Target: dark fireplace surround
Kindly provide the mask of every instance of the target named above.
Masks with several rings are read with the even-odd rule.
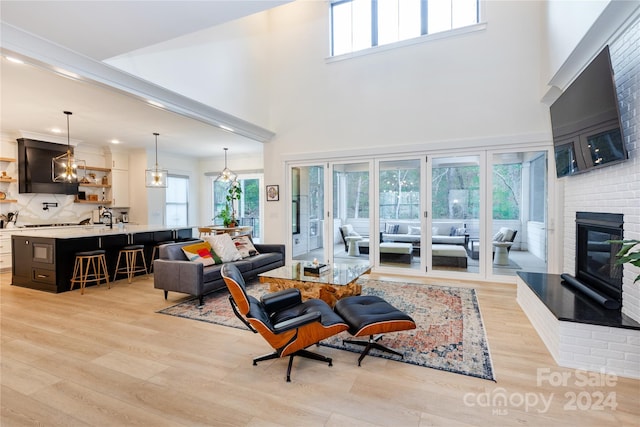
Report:
[[[575,276],[527,272],[521,271],[517,273],[524,284],[533,291],[550,312],[559,320],[580,323],[640,330],[640,323],[621,313],[622,291],[622,266],[615,264],[617,253],[622,245],[608,242],[611,240],[621,240],[623,236],[623,214],[609,213],[576,212],[576,258]]]
[[[616,256],[622,245],[618,243],[610,243],[609,240],[623,240],[623,215],[610,213],[576,212],[576,269],[575,278],[587,287],[597,293],[608,297],[622,304],[622,276],[623,266],[616,264]]]

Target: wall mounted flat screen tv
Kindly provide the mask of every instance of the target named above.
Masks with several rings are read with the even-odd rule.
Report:
[[[608,46],[606,46],[551,106],[550,111],[555,152],[556,170],[558,177],[568,176],[624,161],[628,158],[621,127],[617,94]]]

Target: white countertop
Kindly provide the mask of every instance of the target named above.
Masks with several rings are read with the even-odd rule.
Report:
[[[67,239],[86,237],[137,233],[172,230],[178,229],[195,228],[190,226],[178,227],[170,227],[155,225],[144,225],[122,224],[118,224],[114,224],[113,228],[110,228],[106,225],[94,225],[47,227],[23,228],[13,228],[0,230],[1,235],[8,235],[19,234],[25,236],[50,238]]]

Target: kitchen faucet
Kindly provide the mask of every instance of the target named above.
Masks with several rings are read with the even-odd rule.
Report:
[[[112,212],[108,209],[105,208],[102,213],[101,216],[103,217],[107,217],[109,218],[109,222],[108,224],[110,229],[113,229],[113,216]]]

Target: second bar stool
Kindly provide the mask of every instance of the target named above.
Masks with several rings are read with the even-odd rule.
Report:
[[[113,279],[115,281],[118,274],[127,274],[128,283],[131,283],[135,273],[144,272],[145,276],[148,272],[144,254],[144,245],[131,245],[123,247],[119,252]],[[120,262],[123,254],[125,258],[125,265],[121,267]],[[142,265],[139,265],[138,260],[142,260]]]

